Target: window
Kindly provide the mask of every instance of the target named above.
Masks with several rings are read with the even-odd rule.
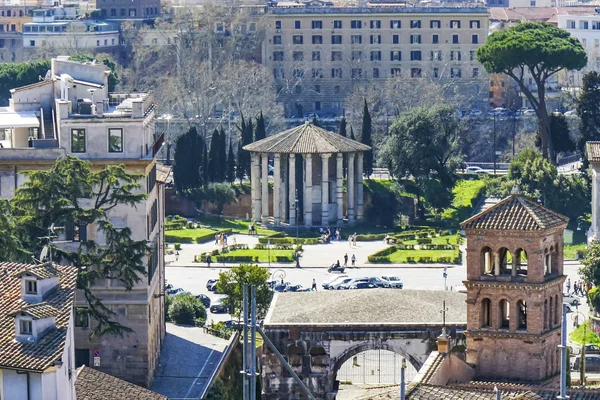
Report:
[[[315,68],[313,69],[312,70],[312,77],[316,79],[317,78],[323,78],[322,68]],[[320,91],[319,92],[320,94]]]
[[[400,42],[400,35],[395,34],[392,38],[393,38],[393,44],[399,44]]]
[[[332,35],[332,44],[342,44],[342,36],[340,35]]]
[[[358,20],[352,20],[351,23],[351,29],[362,29],[362,21]]]
[[[275,35],[277,36],[273,36],[273,44],[279,45],[282,44],[282,37],[279,35]]]
[[[281,21],[275,21],[275,29],[280,30],[281,28]]]
[[[373,68],[372,74],[373,76],[373,78],[378,78],[380,77],[380,73],[379,68]]]
[[[470,23],[470,28],[473,29],[479,29],[480,27],[480,21],[478,20],[471,20]]]
[[[284,61],[284,52],[282,51],[275,51],[277,52],[273,52],[273,60],[276,61]]]
[[[111,128],[108,132],[108,149],[110,153],[123,153],[123,130],[118,128]]]
[[[430,28],[433,29],[440,29],[441,25],[441,24],[440,20],[431,20],[430,23]]]
[[[85,129],[71,129],[71,144],[72,150],[71,148],[72,153],[86,153],[86,134]]]
[[[35,280],[26,280],[25,283],[25,290],[26,294],[31,294],[36,295],[38,294],[37,289],[37,281]]]
[[[517,303],[518,317],[518,324],[517,329],[527,330],[527,305],[525,301],[521,300],[520,299]]]
[[[596,21],[593,21],[595,22],[592,22],[592,29],[595,30],[600,30],[600,22]]]
[[[352,79],[361,79],[362,77],[362,69],[360,68],[353,68],[351,71],[351,75]]]
[[[284,72],[283,68],[274,68],[273,70],[273,74],[275,79],[283,79],[284,77]]]
[[[442,61],[442,52],[439,50],[435,50],[437,51],[431,51],[431,60],[434,61]]]
[[[371,35],[370,38],[370,44],[381,44],[381,35]]]
[[[575,21],[573,20],[567,20],[567,28],[570,29],[575,29]]]
[[[481,327],[483,328],[487,328],[491,327],[491,303],[490,299],[486,298],[484,299],[483,299],[481,304],[482,306],[481,323]]]
[[[312,29],[322,29],[322,21],[318,20],[319,21],[312,21]]]
[[[453,35],[452,36],[452,43],[455,44],[459,44],[459,35],[455,35],[457,34]]]
[[[370,23],[370,28],[373,29],[381,29],[381,21],[379,20],[371,20]]]
[[[301,21],[297,20],[295,22],[295,29],[301,29]]]
[[[420,29],[421,27],[421,21],[419,20],[411,20],[410,24],[410,28],[415,29]]]
[[[421,35],[411,35],[411,44],[420,44],[421,42]]]
[[[392,77],[399,77],[401,74],[401,68],[397,67],[393,68],[391,68],[390,72]]]
[[[586,29],[587,31],[588,27],[588,21],[579,21],[579,29]]]
[[[35,40],[30,40],[30,47],[35,47]]]
[[[331,73],[331,77],[334,78],[342,78],[342,69],[340,68],[332,68]],[[337,87],[339,88],[339,86]],[[339,89],[338,90],[339,93]]]
[[[453,29],[460,29],[460,21],[458,20],[451,20],[450,23],[450,28]]]
[[[293,38],[293,44],[295,45],[299,45],[303,44],[303,36],[301,35],[294,35]]]
[[[439,69],[438,67],[434,67],[432,72],[433,78],[439,78]]]
[[[352,35],[351,38],[351,44],[361,44],[362,42],[362,36],[360,35]]]
[[[339,94],[341,90],[340,86],[339,85],[335,85],[334,88],[334,92],[335,94]]]
[[[75,242],[83,242],[87,241],[87,225],[83,224],[84,225],[79,225],[73,224],[72,227],[72,240]]]
[[[87,308],[83,307],[76,307],[75,310],[75,327],[86,328],[90,327],[89,326],[89,317],[88,313]]]
[[[373,61],[381,61],[381,51],[371,51],[370,54],[370,60]]]
[[[129,17],[136,17],[137,10],[134,8],[130,8],[129,11]]]
[[[352,51],[351,53],[351,57],[352,61],[360,61],[362,58],[362,52],[360,51]]]
[[[420,78],[421,76],[422,71],[421,68],[411,68],[411,77],[414,78]]]
[[[313,51],[312,54],[312,61],[320,61],[321,59],[320,55],[320,51]]]
[[[439,35],[435,34],[433,35],[432,36],[432,44],[439,44]]]
[[[112,17],[116,17],[117,15],[117,10],[113,8],[110,11],[111,18]]]
[[[461,59],[461,52],[459,51],[451,51],[450,54],[450,60],[452,61],[456,61],[454,60],[460,61]]]
[[[421,61],[421,51],[411,51],[411,61]]]
[[[341,61],[342,59],[342,52],[340,51],[332,51],[331,56],[331,60],[334,61]]]
[[[401,51],[391,51],[390,54],[390,60],[393,61],[401,61]]]
[[[472,43],[474,44],[478,44],[478,35],[474,34],[476,35],[472,35]]]
[[[292,74],[294,78],[296,78],[300,79],[304,77],[304,70],[295,68],[297,69],[293,69]]]
[[[89,366],[90,354],[90,350],[88,349],[75,349],[75,367],[78,368],[81,366],[86,365],[84,366]]]
[[[499,302],[499,306],[500,326],[501,329],[508,329],[510,324],[510,303],[506,300],[504,299]]]
[[[320,111],[321,109],[321,103],[320,101],[316,101],[314,104],[314,107],[315,111]]]
[[[18,332],[22,335],[32,335],[32,322],[33,321],[29,320],[20,319],[19,328],[20,326],[20,332]]]
[[[391,20],[390,23],[390,28],[393,29],[400,29],[401,27],[401,21],[399,20]]]
[[[342,102],[338,101],[334,101],[333,103],[332,101],[332,107],[337,110],[343,109],[342,108]]]
[[[470,60],[471,61],[475,61],[476,59],[476,51],[472,50],[471,50],[469,54]]]
[[[323,40],[321,35],[313,35],[312,38],[312,44],[322,44]]]
[[[317,93],[321,93],[321,86],[319,85],[315,85],[314,87],[314,91]]]
[[[473,78],[475,78],[479,77],[479,69],[477,68],[473,68],[472,75]]]
[[[127,15],[127,10],[123,8],[120,11],[120,15],[124,17]]]
[[[453,67],[455,68],[451,68],[451,78],[461,78],[461,68],[459,67]]]
[[[340,20],[334,20],[333,23],[333,28],[336,29],[342,29],[342,21]]]

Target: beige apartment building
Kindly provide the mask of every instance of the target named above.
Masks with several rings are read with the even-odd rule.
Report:
[[[354,85],[369,80],[381,81],[382,86],[386,79],[397,75],[407,79],[422,78],[444,81],[453,81],[477,95],[481,93],[485,102],[488,93],[487,76],[483,67],[476,59],[476,50],[485,43],[488,32],[488,13],[486,8],[444,7],[409,8],[401,7],[308,7],[269,7],[266,17],[266,35],[263,47],[263,63],[272,70],[277,83],[279,98],[285,105],[287,116],[299,116],[312,112],[341,114],[344,107],[344,99],[351,91]]]

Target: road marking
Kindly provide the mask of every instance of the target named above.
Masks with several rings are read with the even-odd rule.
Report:
[[[190,394],[196,383],[202,374],[204,370],[208,364],[211,357],[215,350],[213,349],[211,349],[211,351],[208,357],[207,358],[205,363],[199,372],[195,380],[194,380],[185,396],[185,398],[188,398]]]

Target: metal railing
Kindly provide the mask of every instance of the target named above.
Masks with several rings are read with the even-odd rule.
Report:
[[[287,14],[459,14],[463,13],[472,14],[477,13],[488,14],[487,9],[477,6],[470,7],[464,6],[459,7],[371,7],[309,7],[287,8],[270,8],[268,12],[276,15]]]

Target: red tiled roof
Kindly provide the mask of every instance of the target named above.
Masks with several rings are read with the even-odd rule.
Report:
[[[168,398],[157,393],[115,377],[85,366],[77,370],[77,375],[75,383],[76,395],[78,400],[168,400]]]
[[[77,272],[76,267],[53,265],[53,269],[57,272],[59,283],[56,289],[49,293],[41,303],[31,304],[21,299],[21,281],[18,276],[30,269],[40,267],[27,264],[9,263],[0,263],[0,367],[41,371],[45,370],[62,357],[63,353],[69,320],[72,313]],[[56,316],[56,328],[51,330],[36,342],[21,343],[15,340],[16,333],[14,315],[21,312],[28,314],[36,318]]]

